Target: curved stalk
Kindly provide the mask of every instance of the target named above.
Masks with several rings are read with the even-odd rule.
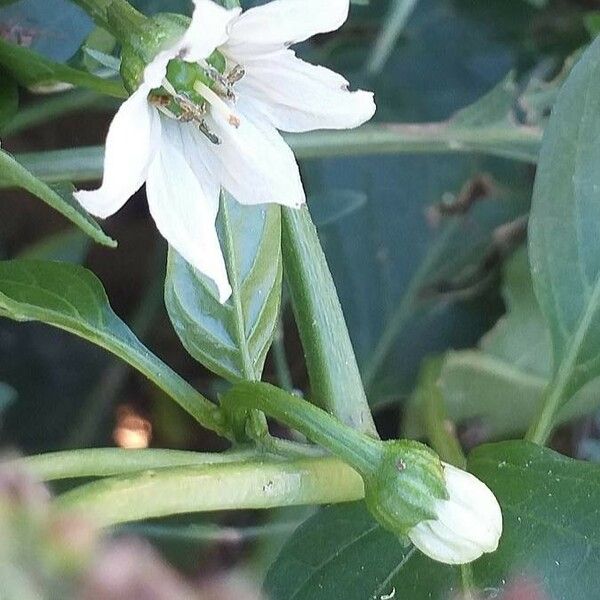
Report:
[[[282,506],[324,504],[358,500],[365,496],[361,476],[346,465],[333,457],[284,462],[273,459],[254,462],[219,464],[165,469],[126,476],[105,479],[82,486],[57,498],[54,503],[55,509],[81,512],[98,526],[110,526],[122,523],[179,514],[240,509],[264,509]]]

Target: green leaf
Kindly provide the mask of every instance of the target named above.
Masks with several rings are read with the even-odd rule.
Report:
[[[149,351],[111,309],[105,292],[99,280],[89,271],[81,267],[63,263],[20,260],[0,262],[0,315],[19,321],[37,320],[70,332],[108,350],[141,372],[170,396],[200,423],[220,433],[226,433],[215,405],[207,400]]]
[[[22,85],[28,87],[36,86],[40,87],[51,86],[57,83],[67,83],[86,88],[105,94],[122,98],[126,98],[126,93],[121,83],[115,80],[106,80],[81,70],[75,69],[69,66],[49,60],[33,51],[7,42],[0,37],[0,65],[18,82]]]
[[[474,583],[481,593],[500,598],[524,585],[536,586],[543,598],[590,598],[590,591],[597,588],[600,569],[600,466],[566,458],[552,451],[524,442],[508,442],[480,447],[469,456],[469,469],[493,490],[503,509],[504,530],[498,551],[483,557],[473,564]],[[339,597],[348,600],[379,599],[385,595],[414,600],[444,600],[460,593],[459,569],[432,562],[412,547],[405,547],[392,535],[382,530],[372,519],[360,503],[327,507],[303,524],[290,539],[267,576],[266,587],[272,600],[328,600]],[[523,592],[519,597],[531,598]]]
[[[51,187],[38,179],[20,164],[7,152],[0,150],[0,168],[3,172],[3,176],[11,185],[25,189],[45,202],[63,215],[98,243],[111,247],[116,247],[116,242],[104,234],[99,226],[79,205],[72,197],[73,190],[72,186],[63,184],[59,186]]]
[[[540,397],[551,376],[551,344],[548,329],[533,292],[527,254],[524,249],[518,252],[505,264],[504,271],[503,296],[507,312],[482,339],[478,349],[448,352],[445,356],[438,382],[449,418],[456,423],[477,423],[486,439],[499,439],[503,436],[521,434],[526,430],[536,413]],[[599,405],[600,382],[592,382],[577,393],[570,404],[558,414],[559,421],[565,421],[589,412]],[[412,399],[403,424],[404,434],[410,437],[421,437],[425,432],[423,395],[417,392]]]
[[[534,289],[543,314],[549,326],[553,351],[553,381],[543,412],[532,436],[540,441],[548,434],[553,417],[560,405],[600,372],[600,237],[597,226],[600,221],[600,175],[597,167],[600,157],[600,39],[596,39],[572,70],[560,93],[552,116],[547,126],[539,161],[533,197],[529,233],[529,249]]]
[[[193,357],[212,371],[231,381],[242,379],[260,379],[266,355],[271,344],[276,327],[281,298],[282,270],[281,245],[281,213],[279,207],[245,207],[224,195],[217,222],[217,226],[233,292],[228,302],[223,305],[219,302],[215,284],[193,268],[171,248],[169,255],[165,291],[166,306],[172,323],[184,346]]]

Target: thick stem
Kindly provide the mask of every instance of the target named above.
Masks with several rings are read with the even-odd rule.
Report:
[[[118,448],[93,448],[95,449],[72,450],[43,454],[17,459],[12,464],[17,468],[24,468],[43,481],[114,476],[165,468],[251,461],[256,459],[256,451],[244,451],[213,453],[201,453],[184,451],[152,449],[129,450]]]
[[[88,13],[97,25],[107,30],[111,33],[121,42],[128,42],[134,32],[142,30],[148,24],[148,19],[125,0],[71,0]]]
[[[330,451],[359,472],[365,477],[371,476],[379,466],[383,453],[383,443],[341,423],[334,417],[310,403],[268,384],[252,384],[242,383],[235,386],[222,401],[238,407],[257,409],[304,434],[309,439]]]
[[[333,280],[308,210],[304,208],[298,210],[285,208],[282,212],[283,220],[283,237],[282,242],[285,273],[306,358],[311,384],[311,398],[318,404],[325,408],[344,424],[375,437],[377,433],[367,401],[354,353]]]
[[[363,483],[359,474],[339,460],[328,457],[316,459],[305,459],[289,462],[274,459],[251,462],[204,465],[164,469],[105,479],[82,486],[57,498],[54,505],[58,509],[79,512],[98,525],[107,526],[144,519],[199,512],[245,509],[263,509],[276,507],[333,503],[358,500],[364,497]]]

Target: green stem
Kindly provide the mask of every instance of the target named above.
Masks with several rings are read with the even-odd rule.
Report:
[[[385,64],[395,47],[398,39],[410,17],[413,13],[419,0],[396,0],[396,2],[391,3],[388,15],[384,21],[384,24],[368,59],[366,68],[368,75],[377,75],[382,71]]]
[[[178,467],[103,479],[77,488],[57,498],[54,503],[57,509],[80,512],[100,526],[108,526],[128,522],[186,513],[245,509],[263,509],[276,507],[334,503],[358,500],[364,497],[362,477],[338,459],[327,457],[284,462],[276,459],[249,462]]]
[[[282,316],[280,315],[273,340],[272,349],[276,375],[280,387],[288,392],[292,392],[294,388],[293,380],[287,359],[285,347],[285,340],[284,325]],[[284,308],[284,303],[282,303],[282,312]]]
[[[444,123],[402,124],[369,124],[356,130],[344,131],[313,132],[305,134],[289,134],[284,137],[299,160],[318,158],[398,154],[441,153],[464,153],[474,152],[517,159],[532,163],[536,162],[543,131],[531,128],[512,129],[481,133],[475,130],[462,129],[449,134]],[[84,182],[102,178],[104,148],[100,146],[89,146],[72,149],[17,154],[16,159],[43,181],[52,183],[62,181]],[[0,174],[0,187],[9,187],[12,183]]]
[[[42,454],[15,460],[15,466],[22,466],[40,479],[47,482],[56,480],[112,476],[163,468],[247,461],[256,458],[256,451],[245,451],[214,453],[202,453],[182,451],[154,449],[132,450],[117,448],[95,448],[82,450],[73,450]]]
[[[367,401],[354,353],[333,280],[308,210],[304,208],[298,210],[285,208],[282,212],[283,220],[282,244],[285,273],[306,358],[311,386],[311,396],[314,401],[325,408],[344,424],[375,437],[377,433]]]
[[[456,435],[453,424],[449,420],[444,402],[444,398],[437,383],[439,378],[443,359],[430,359],[425,362],[422,368],[416,393],[423,395],[420,404],[423,409],[426,433],[432,448],[437,452],[441,459],[462,469],[466,468],[466,459]]]
[[[314,405],[269,384],[257,384],[239,383],[221,400],[225,403],[250,409],[259,409],[268,415],[302,433],[310,440],[333,453],[364,476],[370,476],[378,468],[383,452],[383,443],[373,438],[343,424],[337,419]]]
[[[226,195],[222,192],[220,202],[220,211],[223,222],[223,229],[225,233],[223,243],[223,250],[230,259],[227,270],[230,283],[233,290],[232,301],[235,313],[234,323],[236,343],[241,352],[243,373],[244,379],[250,381],[257,381],[258,379],[246,338],[244,313],[241,295],[235,292],[241,289],[238,273],[238,265],[241,258],[237,256],[235,244],[232,235],[232,229],[230,225],[230,219],[228,202]],[[259,441],[268,435],[268,428],[265,416],[259,411],[252,410],[247,417],[244,429],[252,440]]]
[[[125,0],[70,0],[82,8],[94,21],[98,26],[107,30],[115,36],[120,42],[128,42],[131,38],[132,33],[138,31],[142,30],[147,26],[148,20],[143,14],[138,11]]]
[[[472,565],[471,563],[460,565],[461,576],[461,580],[463,595],[463,600],[476,600],[476,596],[474,594],[475,588]]]
[[[541,407],[537,418],[533,423],[527,433],[525,439],[534,443],[541,445],[546,445],[554,427],[556,414],[563,401],[565,395],[566,385],[569,383],[563,379],[562,381],[552,382],[548,384],[543,393],[540,401]]]
[[[542,445],[546,443],[550,436],[554,427],[557,414],[563,403],[579,388],[574,386],[574,373],[587,335],[597,313],[597,308],[600,304],[600,277],[598,277],[587,303],[587,307],[581,316],[562,360],[551,382],[544,391],[540,404],[540,409],[538,417],[527,432],[526,439],[535,443]]]

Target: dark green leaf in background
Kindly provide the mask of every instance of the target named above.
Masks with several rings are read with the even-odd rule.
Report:
[[[492,488],[503,509],[504,531],[498,551],[473,563],[474,583],[485,598],[501,597],[508,589],[537,589],[540,596],[555,600],[592,599],[600,583],[600,466],[566,458],[552,451],[524,442],[506,442],[477,448],[469,458],[469,469]],[[345,600],[377,600],[390,594],[399,599],[424,600],[446,600],[460,591],[459,569],[432,562],[412,547],[404,548],[394,536],[384,531],[374,522],[360,503],[327,507],[303,524],[291,538],[267,576],[266,586],[273,600],[328,600],[339,597]]]
[[[351,189],[367,198],[366,204],[334,222],[321,225],[320,232],[371,401],[397,400],[411,391],[422,357],[452,347],[472,346],[491,327],[502,307],[492,294],[477,299],[478,287],[490,274],[482,271],[480,279],[474,278],[491,248],[495,229],[528,211],[530,188],[530,168],[514,162],[484,159],[478,156],[399,156],[306,161],[303,165],[304,178],[311,198],[311,210],[317,222],[328,221],[319,216],[327,213],[327,196]],[[451,2],[421,0],[379,77],[361,81],[359,75],[366,53],[360,45],[334,46],[326,62],[348,76],[354,71],[354,86],[374,89],[378,106],[377,119],[384,122],[412,122],[445,121],[458,110],[476,102],[507,76],[514,64],[510,46],[497,41],[501,38],[490,23],[477,25]],[[509,79],[490,97],[493,102],[456,116],[454,126],[460,126],[461,119],[476,131],[486,113],[504,132],[515,126],[510,111],[516,99]],[[460,196],[468,182],[480,181],[482,174],[494,183],[466,213],[436,219],[431,206]],[[456,283],[460,287],[466,282],[472,283],[474,289],[458,294],[451,293]],[[360,9],[376,15],[382,11],[375,7]],[[484,139],[486,134],[480,131],[472,137]]]
[[[447,352],[438,382],[449,418],[456,423],[476,425],[483,439],[499,439],[503,436],[521,434],[526,430],[537,411],[540,397],[551,376],[552,366],[552,352],[549,332],[533,291],[526,250],[522,249],[505,264],[502,294],[508,311],[482,339],[478,349]],[[591,412],[600,402],[600,382],[594,381],[580,390],[557,417],[563,421]],[[410,437],[422,437],[425,432],[421,406],[414,403],[421,396],[415,394],[403,421],[404,434]]]
[[[170,318],[183,344],[193,357],[208,368],[228,380],[247,379],[260,379],[265,359],[275,331],[281,299],[282,269],[281,246],[281,215],[279,207],[245,207],[228,197],[224,197],[218,216],[217,226],[233,292],[227,303],[223,305],[219,302],[214,283],[196,271],[174,251],[170,249],[165,290],[165,299]]]

